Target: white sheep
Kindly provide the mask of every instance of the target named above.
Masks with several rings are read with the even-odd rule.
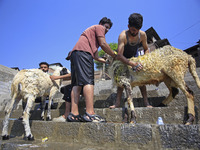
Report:
[[[171,46],[164,46],[164,47],[156,50],[151,53],[146,54],[142,56],[137,57],[133,57],[129,60],[143,64],[143,69],[140,71],[135,71],[134,69],[118,60],[114,61],[108,56],[106,56],[111,63],[109,70],[109,73],[112,79],[114,84],[121,87],[124,87],[127,94],[127,101],[125,104],[126,108],[129,106],[131,110],[131,113],[130,123],[136,123],[136,116],[133,103],[132,101],[133,97],[132,91],[132,87],[138,86],[142,86],[148,84],[153,84],[158,86],[160,82],[164,82],[169,90],[169,94],[167,98],[163,101],[163,105],[166,105],[171,102],[178,93],[178,88],[180,88],[185,95],[187,99],[188,105],[188,120],[184,123],[187,125],[192,124],[194,120],[195,116],[194,107],[194,98],[193,93],[186,84],[184,80],[184,76],[189,67],[189,70],[195,80],[198,87],[200,88],[200,81],[198,76],[196,72],[196,63],[193,57],[189,55],[183,51],[175,48]],[[125,112],[128,113],[128,111]],[[129,123],[129,118],[128,121]]]
[[[29,122],[30,112],[31,109],[35,101],[36,97],[41,97],[43,105],[42,104],[43,110],[41,116],[43,119],[44,117],[44,110],[46,97],[49,95],[49,101],[48,105],[47,116],[48,120],[51,120],[51,113],[50,108],[52,100],[57,91],[58,91],[61,84],[61,79],[53,81],[50,79],[50,75],[46,73],[39,69],[28,69],[26,70],[22,70],[17,73],[13,79],[11,87],[11,96],[12,98],[10,103],[9,103],[5,109],[5,118],[3,122],[2,139],[5,140],[9,139],[8,130],[9,122],[9,118],[13,109],[18,103],[21,99],[25,102],[27,102],[25,109],[23,112],[22,121],[24,125],[25,131],[25,137],[29,140],[34,140],[34,136],[32,135]],[[54,71],[53,75],[58,76],[59,76],[62,71],[67,69],[65,68],[59,67]]]

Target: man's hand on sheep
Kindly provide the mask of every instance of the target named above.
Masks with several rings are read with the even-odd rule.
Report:
[[[51,75],[50,78],[52,81],[59,79],[59,76],[57,76]]]
[[[131,65],[134,72],[139,71],[142,69],[143,69],[143,67],[141,63],[131,63],[134,65]]]

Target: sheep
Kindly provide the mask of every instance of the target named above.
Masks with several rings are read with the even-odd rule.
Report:
[[[30,112],[31,109],[36,98],[37,97],[41,97],[43,105],[43,110],[41,116],[42,119],[44,119],[44,110],[46,97],[49,95],[49,99],[47,115],[47,120],[51,120],[51,113],[50,108],[52,100],[57,91],[58,91],[61,84],[61,79],[53,81],[51,80],[49,74],[43,72],[42,70],[38,69],[28,69],[26,70],[22,70],[17,73],[13,79],[11,86],[11,97],[12,97],[11,101],[7,106],[5,109],[5,118],[3,122],[2,137],[3,140],[7,140],[9,139],[8,130],[9,122],[9,118],[13,109],[18,103],[21,99],[26,102],[27,102],[27,104],[24,111],[23,110],[22,122],[24,126],[25,132],[25,138],[29,140],[34,140],[34,136],[32,135],[29,122]],[[66,70],[66,68],[59,67],[54,71],[53,75],[57,76],[63,74]]]
[[[156,50],[143,56],[135,57],[130,58],[131,61],[137,62],[143,64],[143,69],[140,71],[135,71],[134,69],[118,60],[113,61],[113,59],[107,55],[107,60],[110,64],[108,71],[111,78],[112,78],[113,84],[122,87],[124,87],[127,95],[127,100],[125,103],[125,114],[129,116],[127,109],[127,107],[130,107],[131,113],[130,121],[127,116],[127,122],[136,124],[136,114],[134,108],[133,101],[132,103],[133,96],[132,91],[132,87],[145,85],[149,84],[153,84],[157,86],[163,81],[169,90],[169,94],[167,98],[160,105],[166,105],[170,103],[175,97],[179,93],[178,88],[183,92],[187,99],[188,105],[188,121],[184,122],[187,126],[193,123],[195,117],[194,106],[194,98],[193,93],[186,84],[184,80],[184,76],[189,67],[189,70],[197,84],[198,88],[200,88],[200,81],[196,71],[196,63],[193,57],[181,50],[168,45]]]

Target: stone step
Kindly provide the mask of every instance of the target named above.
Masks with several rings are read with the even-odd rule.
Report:
[[[137,117],[137,122],[140,123],[147,124],[145,123],[156,124],[158,117],[162,117],[164,122],[164,123],[171,124],[183,124],[183,122],[186,116],[187,112],[187,107],[173,107],[167,106],[169,107],[159,107],[149,108],[143,107],[139,108],[135,108],[136,113]],[[107,122],[109,122],[122,123],[123,117],[123,108],[119,108],[113,109],[103,108],[105,109],[95,109],[95,113],[105,118],[106,118]],[[41,114],[41,110],[37,110],[35,111],[31,111],[30,121],[31,120],[41,120],[40,116]],[[54,118],[64,114],[64,109],[58,109],[56,110],[51,110],[52,119],[53,118]],[[14,118],[16,119],[20,117],[22,115],[22,111],[18,110],[17,110],[12,113],[10,118]],[[196,119],[194,123],[196,124],[200,123],[199,119],[200,110],[196,107],[195,106],[196,118]],[[79,111],[82,116],[85,112],[85,109],[80,109]],[[0,112],[0,118],[3,119],[4,117],[4,112]]]
[[[94,96],[94,108],[108,108],[115,103],[117,93],[113,93],[111,94],[110,95],[108,94],[98,95]],[[173,107],[174,106],[187,106],[187,101],[185,95],[184,96],[182,92],[179,92],[179,93],[171,103],[169,103],[169,106]],[[165,99],[168,94],[166,94],[166,96],[154,96],[157,94],[152,94],[152,91],[151,93],[151,97],[149,96],[150,94],[148,94],[148,99],[150,104],[154,107],[156,107]],[[65,109],[65,101],[61,99],[57,98],[54,102],[53,109]],[[139,96],[135,96],[133,99],[134,105],[136,107],[145,107],[143,102],[143,98]],[[194,92],[194,101],[196,106],[199,106],[200,104],[200,94],[197,93],[199,92]],[[85,102],[84,97],[81,97],[79,101],[79,108],[85,108]],[[40,108],[40,103],[34,103],[32,110],[37,110],[35,109]],[[20,110],[22,110],[22,106],[23,105],[19,104],[17,109]],[[122,99],[122,100],[126,98],[125,97],[123,94]],[[123,104],[123,100],[121,103],[121,108]],[[47,109],[47,105],[46,103],[46,107]],[[152,97],[153,96],[155,97]]]
[[[164,96],[168,94],[169,92],[168,88],[167,88],[163,82],[162,83],[161,82],[157,88],[155,85],[146,85],[147,89],[147,94],[152,97],[153,96]],[[200,91],[200,90],[197,86],[195,81],[193,80],[189,80],[187,81],[186,82],[187,86],[195,93]],[[100,94],[95,96],[104,95],[109,95],[113,93],[116,93],[116,89],[115,88],[117,87],[114,87],[114,90],[109,89],[105,89],[99,92]],[[136,97],[141,96],[141,95],[140,91],[138,87],[134,87],[133,89],[133,93],[134,97]],[[181,90],[180,91],[181,93]]]
[[[109,95],[105,95],[94,96],[94,108],[108,108],[115,103],[117,93],[113,93]],[[180,92],[170,104],[169,102],[169,106],[173,107],[174,106],[187,106],[187,101],[185,95],[184,95],[181,93]],[[152,106],[156,107],[167,97],[163,96],[160,96],[162,97],[148,97],[149,102]],[[143,102],[143,98],[137,98],[133,97],[134,107],[145,107]],[[56,109],[65,109],[65,102],[60,100],[58,103],[55,102]],[[200,104],[200,94],[196,93],[194,95],[194,102],[196,106],[199,106]],[[85,101],[83,96],[79,101],[79,108],[85,108]],[[123,104],[123,99],[125,99],[125,95],[124,97],[123,95],[121,103],[121,108]],[[36,104],[36,106],[32,108],[38,108],[38,105],[40,104]]]
[[[101,96],[96,96],[96,100],[94,103],[94,107],[97,108],[107,108],[111,105],[113,104],[113,100],[115,100],[116,94],[116,93],[111,94],[113,95],[108,96],[106,100],[103,100],[106,96],[104,95],[102,100],[101,100]],[[183,109],[182,108],[186,106],[187,106],[187,102],[185,96],[181,94],[179,94],[170,104],[169,102],[169,107],[167,107],[167,111],[168,109],[168,108],[176,110],[178,108],[176,107],[180,107],[182,112]],[[56,117],[60,115],[64,114],[65,104],[65,102],[63,101],[61,102],[55,103],[54,105],[56,109],[52,109],[52,118]],[[158,107],[157,109],[158,103],[159,104],[166,98],[164,97],[150,97],[148,98],[151,105],[155,107],[155,108],[152,109],[156,111],[160,109]],[[31,113],[32,114],[30,119],[33,120],[40,120],[40,118],[41,110],[37,110],[39,103],[35,103]],[[141,98],[134,98],[133,100],[136,111],[141,109],[142,111],[146,110],[145,106],[144,108],[143,99]],[[19,118],[22,114],[22,108],[19,108],[13,112],[11,118]],[[79,111],[80,109],[82,114],[83,114],[85,110],[85,103],[84,99],[81,99],[79,103]],[[195,97],[195,106],[199,107],[200,105],[200,94],[197,94]],[[4,112],[2,111],[0,111],[0,118],[3,118],[4,116]],[[183,120],[178,120],[181,122],[177,122],[179,123],[183,122],[182,121]],[[151,122],[155,122],[156,119],[155,119]],[[113,120],[111,119],[110,119],[108,116],[108,120]],[[120,121],[116,119],[115,119],[114,121]],[[106,109],[99,109],[102,110],[108,110]],[[121,116],[121,114],[116,115],[119,116]],[[145,115],[144,115],[140,117],[145,117]],[[122,108],[122,104],[121,102],[121,106]],[[106,112],[109,112],[109,108],[108,111]],[[149,121],[145,122],[148,123],[148,122]],[[156,118],[158,117],[157,115]]]
[[[169,102],[169,106],[173,107],[174,106],[187,106],[187,101],[185,96],[180,94],[181,95],[177,95],[174,100],[170,103]],[[195,94],[194,97],[194,102],[195,106],[198,106],[199,108],[200,104],[200,94]]]
[[[129,149],[127,145],[126,148],[122,146],[112,146],[112,148],[109,144],[109,146],[103,146],[99,144],[93,145],[84,144],[79,142],[73,143],[65,142],[61,142],[51,141],[47,140],[46,142],[42,142],[42,139],[35,139],[35,141],[25,141],[24,142],[23,137],[14,137],[16,138],[11,138],[11,139],[7,141],[3,141],[0,143],[1,149],[2,150],[31,150],[29,149],[38,150],[44,150],[42,149],[49,150],[101,150],[103,149],[116,150],[120,148],[118,147],[122,147],[119,149],[127,150]]]
[[[2,150],[13,149],[46,149],[50,150],[69,149],[80,149],[84,150],[89,149],[103,150],[101,149],[118,150],[125,150],[136,149],[145,150],[153,149],[157,150],[170,149],[200,149],[200,123],[199,119],[200,109],[199,110],[200,100],[199,90],[191,75],[188,72],[185,77],[185,80],[190,89],[194,92],[195,98],[195,106],[196,118],[194,124],[195,125],[187,126],[181,124],[186,116],[187,108],[186,109],[187,103],[185,96],[181,93],[170,103],[168,107],[143,108],[143,100],[140,92],[137,87],[133,89],[134,99],[133,99],[137,116],[137,125],[122,123],[122,114],[123,116],[122,108],[112,109],[113,110],[107,108],[114,103],[113,102],[116,98],[116,88],[110,88],[111,81],[102,82],[102,81],[97,83],[98,86],[95,90],[94,102],[95,112],[103,117],[107,119],[107,123],[77,123],[63,122],[41,121],[40,118],[41,111],[36,109],[39,103],[35,103],[31,115],[30,121],[32,133],[35,135],[35,141],[26,141],[23,139],[24,135],[24,128],[21,121],[15,119],[22,115],[22,108],[20,105],[19,109],[14,111],[11,116],[9,129],[10,131],[11,139],[6,141],[0,140],[0,145]],[[167,96],[169,91],[162,82],[158,87],[152,86],[147,86],[148,97],[150,102],[153,106],[157,106]],[[64,113],[65,105],[62,96],[59,92],[56,100],[54,101],[57,105],[56,109],[52,109],[52,118],[60,116]],[[80,114],[84,114],[85,103],[84,98],[81,98],[79,104],[80,110]],[[160,126],[156,124],[158,117],[162,117],[165,124]],[[2,130],[2,123],[4,116],[4,112],[0,110],[0,127]],[[48,136],[48,141],[43,143],[41,139]],[[200,76],[200,68],[197,68],[198,75]],[[126,98],[124,94],[122,98]]]
[[[147,94],[151,105],[156,106],[160,104],[165,98],[167,95],[168,97],[169,92],[165,85],[162,82],[158,87],[154,86],[147,86]],[[113,104],[116,99],[116,92],[114,92],[112,93],[110,89],[106,90],[106,89],[99,95],[94,95],[94,107],[97,108],[107,108],[111,105],[113,105]],[[136,107],[144,107],[143,100],[141,94],[138,87],[137,87],[133,89],[134,105]],[[189,87],[194,93],[195,97],[199,98],[198,94],[200,90],[196,85],[197,84],[193,81],[187,81],[187,84]],[[55,104],[55,108],[64,108],[65,106],[66,105],[62,104],[64,101],[62,98],[61,94],[56,94],[60,96],[56,96],[58,97],[54,99]],[[184,100],[185,105],[187,103],[184,96],[183,97],[183,93],[179,90],[179,94],[178,95],[177,94],[178,100],[180,96],[182,100],[183,98]],[[85,107],[84,97],[81,97],[80,100],[80,107]],[[39,104],[40,103],[35,103],[32,109],[37,109]],[[22,104],[20,103],[19,102],[18,109],[22,109]],[[126,98],[125,94],[123,94],[122,99]],[[195,102],[199,103],[199,100],[195,100]],[[1,109],[2,111],[5,106],[0,106],[3,108]]]
[[[199,77],[200,75],[200,67],[198,67],[197,69],[196,67],[196,71],[198,75]],[[188,71],[185,76],[187,77],[192,75],[190,73],[189,71],[189,69]]]
[[[190,126],[174,124],[157,125],[155,124],[138,124],[134,125],[125,123],[126,124],[120,123],[73,123],[65,122],[61,123],[41,121],[30,121],[31,127],[32,132],[35,138],[35,141],[27,141],[23,140],[24,134],[24,129],[21,121],[17,120],[11,120],[10,123],[10,128],[9,128],[11,139],[6,141],[1,141],[1,149],[46,149],[50,150],[57,149],[55,150],[64,149],[95,149],[100,150],[104,149],[115,150],[125,150],[136,149],[145,150],[150,149],[154,150],[175,149],[200,149],[200,125],[190,125]],[[49,140],[43,143],[41,139],[47,137]]]

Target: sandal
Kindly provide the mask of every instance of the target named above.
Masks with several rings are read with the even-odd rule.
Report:
[[[82,119],[84,122],[98,122],[96,123],[106,122],[106,120],[100,116],[95,114],[96,115],[91,115],[86,112],[83,116]]]
[[[23,120],[23,116],[21,116],[17,119],[20,120],[22,121]]]
[[[82,122],[82,119],[80,115],[75,115],[70,112],[67,118],[67,121],[70,122]]]

